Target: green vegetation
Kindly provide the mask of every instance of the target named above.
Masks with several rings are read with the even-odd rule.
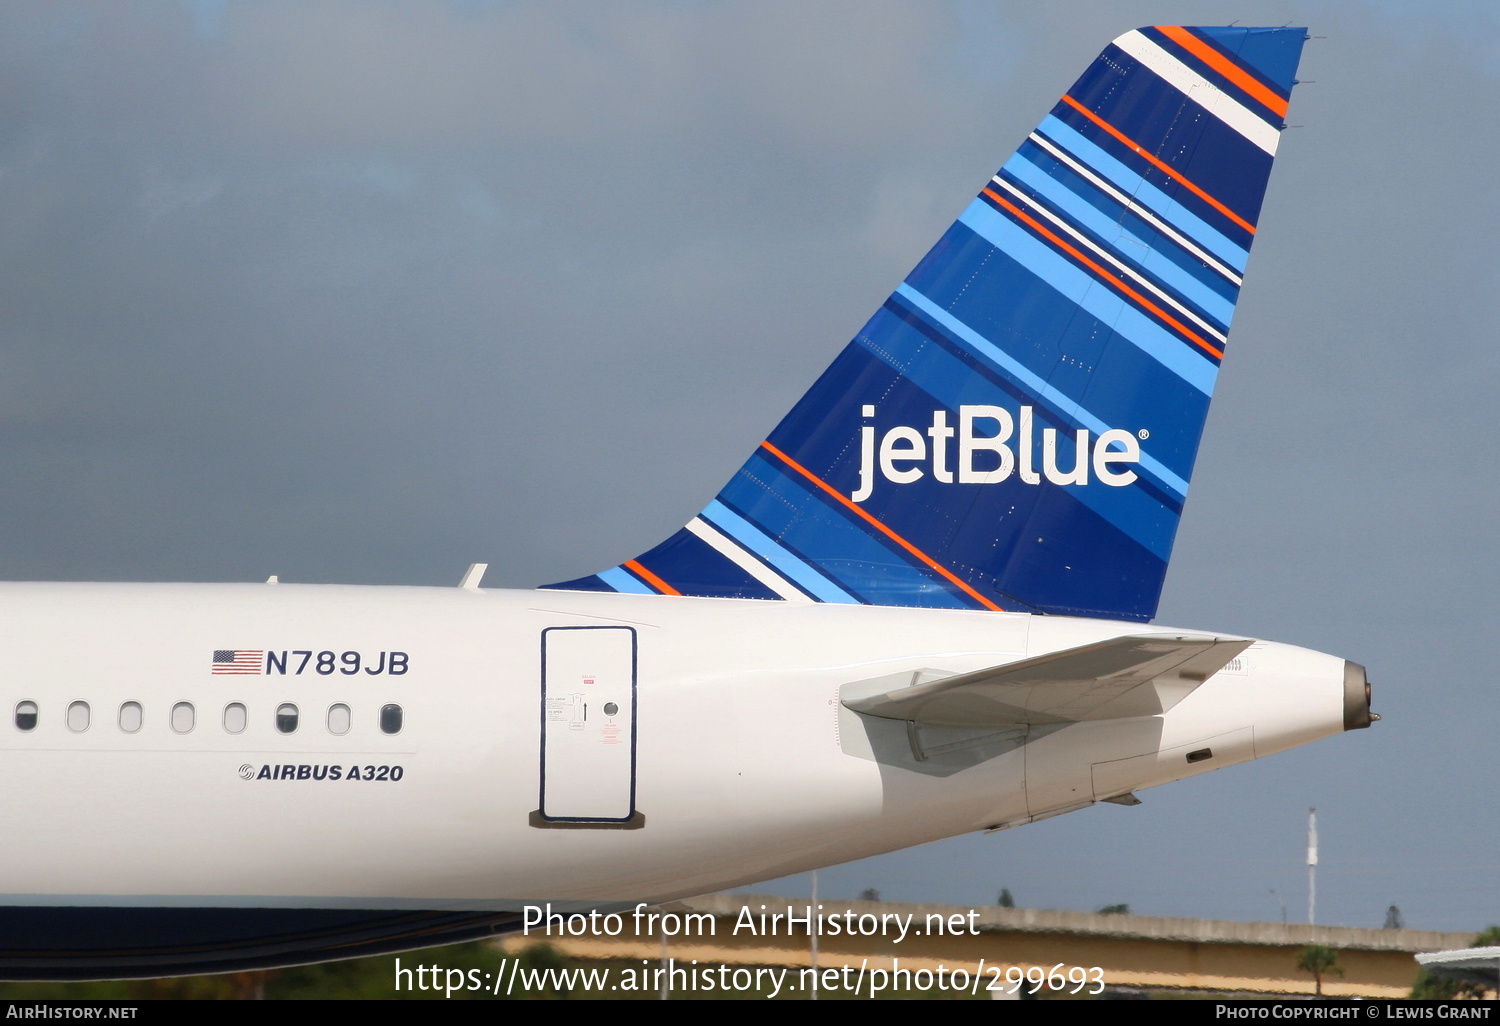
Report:
[[[1320,997],[1323,993],[1323,978],[1327,975],[1343,976],[1343,969],[1337,965],[1336,953],[1332,948],[1322,945],[1309,945],[1302,950],[1296,969],[1311,973],[1315,982],[1315,993]]]
[[[1482,999],[1489,993],[1487,989],[1477,984],[1432,976],[1424,969],[1419,971],[1409,995],[1411,999],[1428,1000]],[[1476,935],[1471,943],[1471,947],[1483,947],[1500,946],[1500,926],[1491,925]]]

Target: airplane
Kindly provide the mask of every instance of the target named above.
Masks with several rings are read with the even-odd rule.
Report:
[[[1150,26],[1122,34],[1101,53],[718,494],[662,544],[595,574],[530,590],[484,589],[478,563],[452,588],[255,584],[3,584],[0,599],[8,671],[0,688],[5,856],[0,865],[0,978],[119,978],[240,970],[405,950],[517,929],[527,909],[624,909],[782,876],[969,832],[1006,829],[1100,803],[1136,804],[1139,790],[1371,725],[1366,671],[1344,658],[1252,638],[1152,624],[1304,41],[1304,28]]]

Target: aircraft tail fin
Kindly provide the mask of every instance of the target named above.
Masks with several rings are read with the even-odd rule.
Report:
[[[545,587],[556,589],[1049,612],[1145,621],[1154,614],[1304,41],[1303,28],[1197,28],[1158,26],[1127,32],[1107,47],[720,493],[687,526],[645,554],[594,575]]]

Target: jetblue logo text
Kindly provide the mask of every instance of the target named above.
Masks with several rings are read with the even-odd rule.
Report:
[[[1089,429],[1073,431],[1071,464],[1065,469],[1059,468],[1058,429],[1042,429],[1038,455],[1033,406],[1021,406],[1017,418],[1006,409],[990,405],[960,405],[956,424],[949,425],[949,410],[935,410],[926,429],[900,425],[887,430],[876,445],[877,430],[872,424],[861,427],[861,458],[859,488],[850,497],[855,502],[863,502],[873,494],[877,476],[892,484],[912,484],[930,473],[938,483],[998,484],[1015,474],[1022,483],[1035,486],[1044,479],[1055,485],[1088,485],[1091,476],[1107,486],[1124,487],[1137,481],[1134,470],[1114,468],[1122,464],[1140,464],[1140,449],[1136,435],[1121,429],[1106,430],[1091,441]],[[864,418],[875,416],[875,406],[863,406]]]

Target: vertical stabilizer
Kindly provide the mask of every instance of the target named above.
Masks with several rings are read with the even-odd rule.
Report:
[[[608,570],[549,588],[824,602],[1035,611],[1148,621],[1154,614],[1306,33],[1302,28],[1194,28],[1158,26],[1127,32],[1105,49],[719,494],[683,529],[648,552]]]

